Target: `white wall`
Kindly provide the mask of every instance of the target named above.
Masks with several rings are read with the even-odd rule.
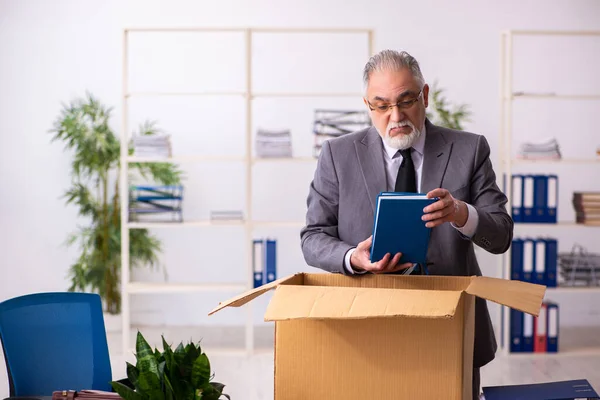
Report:
[[[122,34],[123,27],[151,26],[364,27],[375,29],[375,50],[386,48],[406,49],[419,59],[427,81],[439,81],[453,102],[469,103],[474,114],[467,128],[488,137],[497,164],[499,117],[499,37],[503,29],[600,29],[600,3],[593,1],[435,1],[408,2],[375,0],[371,1],[179,1],[0,1],[0,185],[4,194],[0,198],[0,251],[3,256],[0,280],[0,300],[35,291],[63,290],[68,286],[67,271],[77,252],[60,246],[79,221],[74,207],[66,207],[60,197],[69,184],[70,157],[58,143],[51,144],[49,131],[62,103],[89,90],[114,109],[113,128],[120,129]],[[184,105],[175,100],[169,103],[132,103],[132,115],[150,110],[148,116],[173,129],[175,151],[242,154],[241,133],[244,115],[237,112],[235,100],[215,110],[203,100],[192,100]],[[221,281],[237,276],[243,280],[243,255],[223,247],[226,239],[243,240],[242,231],[190,229],[156,231],[166,247],[163,262],[172,281],[198,280]],[[590,72],[600,56],[594,43],[583,51],[571,43],[559,43],[560,56],[538,64],[526,62],[521,67],[530,74],[514,76],[523,89],[600,91],[600,80]],[[231,310],[207,319],[207,312],[233,292],[207,295],[165,296],[136,296],[133,301],[134,322],[141,324],[238,324],[246,320],[241,310]],[[591,146],[573,144],[571,131],[581,131],[594,147],[599,143],[598,134],[588,129],[594,116],[594,107],[577,108],[570,104],[560,105],[540,117],[530,112],[539,106],[532,104],[515,113],[515,129],[520,125],[519,138],[557,136],[570,156],[580,155]],[[273,172],[257,170],[257,214],[270,209],[276,219],[303,219],[303,203],[313,164],[295,166],[284,166]],[[237,164],[219,165],[219,177],[207,175],[201,165],[191,165],[186,184],[191,198],[186,204],[186,215],[202,217],[211,206],[242,207],[244,190],[238,178],[244,171]],[[158,85],[165,82],[148,71],[160,70],[174,57],[184,55],[190,64],[169,63],[179,71],[171,79],[185,73],[198,79],[192,84],[215,83],[211,75],[194,74],[196,68],[213,68],[197,61],[194,44],[178,42],[161,64],[136,64],[140,74],[133,78]],[[314,103],[287,100],[277,103],[258,100],[256,123],[301,126],[309,121]],[[570,220],[573,216],[569,200],[571,190],[593,189],[598,178],[582,166],[564,170],[560,214]],[[298,232],[291,227],[265,232],[280,236],[279,265],[287,265],[287,272],[310,269],[301,265]],[[580,297],[564,294],[558,299],[569,309],[561,315],[562,323],[576,325],[598,323],[598,312],[590,307],[578,307]],[[562,236],[561,251],[570,248],[573,237],[598,250],[598,236],[576,230]],[[358,65],[338,65],[349,87],[360,88],[360,70],[366,59],[355,58]],[[294,206],[285,208],[263,191],[270,180],[280,183],[272,194],[290,193]],[[327,75],[292,76],[286,82],[300,88],[320,82],[328,85]],[[485,275],[500,276],[495,257],[480,254]],[[310,155],[310,149],[305,146],[310,127],[305,132],[295,131],[296,150],[302,155]],[[530,55],[539,49],[553,51],[552,44],[527,43],[515,51]],[[296,46],[294,52],[281,55],[307,65],[311,55],[299,54]],[[234,71],[239,59],[231,58],[229,63],[215,60],[218,70]],[[137,279],[164,279],[161,271],[150,273],[141,271],[134,274]],[[265,299],[258,301],[254,320],[260,323]],[[212,119],[199,121],[197,110],[211,110]],[[223,57],[231,57],[224,50],[237,48],[234,42],[219,47]],[[350,108],[355,104],[326,101],[320,104]],[[223,145],[225,136],[239,141],[230,146]],[[239,76],[223,82],[239,86]],[[218,266],[228,260],[227,276]],[[565,53],[578,57],[574,63],[563,57]],[[258,70],[269,67],[268,61],[255,65]],[[359,50],[352,48],[339,54],[353,53]]]

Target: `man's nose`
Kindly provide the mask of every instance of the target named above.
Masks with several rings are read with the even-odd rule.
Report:
[[[398,122],[404,119],[405,115],[397,106],[393,106],[395,107],[392,107],[390,119],[394,122]]]

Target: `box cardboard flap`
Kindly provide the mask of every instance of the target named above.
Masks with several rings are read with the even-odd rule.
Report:
[[[287,285],[277,287],[265,314],[265,321],[275,321],[297,319],[358,319],[376,317],[387,317],[398,316],[432,318],[450,318],[454,316],[463,291],[442,291],[389,289],[350,287],[300,286]]]
[[[480,277],[474,277],[466,290],[467,293],[495,302],[532,315],[538,316],[545,293],[546,286],[519,281],[479,276]]]
[[[301,285],[303,280],[303,274],[296,274],[291,276],[285,277],[280,279],[253,289],[228,300],[219,303],[219,305],[208,314],[209,316],[217,312],[226,307],[238,307],[247,303],[255,298],[280,285],[287,284]]]

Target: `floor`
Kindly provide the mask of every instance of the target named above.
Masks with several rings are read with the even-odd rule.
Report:
[[[226,384],[226,393],[230,394],[233,400],[273,400],[273,353],[272,349],[273,333],[272,327],[260,328],[255,331],[255,342],[258,350],[251,356],[239,351],[222,350],[244,344],[244,333],[242,329],[226,328],[221,329],[185,328],[174,328],[164,329],[153,327],[139,328],[152,346],[160,348],[161,333],[171,343],[187,342],[193,338],[196,342],[198,337],[202,337],[201,343],[210,360],[215,380]],[[499,354],[495,360],[482,369],[482,386],[530,383],[584,378],[589,380],[596,390],[600,391],[600,328],[561,328],[561,353],[553,355],[520,355],[506,356]],[[121,336],[119,332],[108,332],[108,337],[114,379],[125,377],[125,361],[136,363],[132,352],[121,353]],[[0,368],[0,399],[8,395],[8,387],[5,368]],[[130,336],[134,339],[136,331]]]

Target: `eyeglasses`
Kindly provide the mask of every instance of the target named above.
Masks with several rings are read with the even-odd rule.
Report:
[[[423,91],[422,88],[416,97],[408,100],[401,101],[395,104],[382,104],[373,106],[367,99],[367,104],[372,111],[376,111],[382,114],[386,113],[392,110],[393,107],[398,107],[399,110],[404,110],[408,109],[414,105],[419,99],[422,95]]]

